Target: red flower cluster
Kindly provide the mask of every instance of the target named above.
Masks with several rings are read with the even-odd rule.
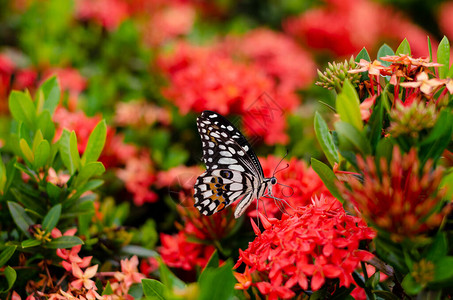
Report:
[[[109,30],[113,30],[117,28],[130,14],[128,5],[126,1],[120,0],[77,0],[76,3],[76,15],[79,19],[84,20],[92,20],[102,26]]]
[[[353,281],[352,274],[360,262],[371,259],[373,255],[366,251],[359,249],[359,242],[366,240],[372,240],[375,236],[375,232],[367,226],[361,218],[347,214],[339,201],[333,198],[315,197],[312,204],[305,207],[298,208],[293,216],[283,215],[281,220],[270,218],[259,215],[265,229],[262,233],[252,220],[252,225],[257,236],[245,251],[240,250],[240,256],[235,268],[239,267],[243,263],[250,269],[245,271],[250,273],[249,282],[258,288],[261,293],[271,299],[281,298],[286,299],[293,297],[297,293],[310,289],[314,291],[318,290],[323,286],[330,283],[332,279],[338,279],[340,286],[349,287]],[[241,282],[246,282],[241,274],[237,275]],[[248,288],[240,286],[236,288]]]
[[[134,203],[139,206],[147,202],[153,202],[157,201],[157,196],[154,192],[150,190],[150,186],[155,182],[156,178],[153,164],[147,151],[139,151],[133,146],[124,144],[122,135],[114,135],[114,130],[109,127],[107,129],[107,138],[103,153],[99,160],[108,168],[116,167],[116,175],[125,182],[126,189],[133,195]],[[70,131],[75,130],[78,141],[78,149],[80,153],[84,153],[89,136],[94,128],[100,120],[99,116],[88,118],[82,111],[76,112],[70,112],[61,107],[58,107],[53,117],[55,122],[57,123],[56,140],[61,136],[61,132],[65,129]]]
[[[329,50],[337,55],[342,56],[351,55],[356,53],[364,47],[371,48],[377,45],[383,39],[392,39],[399,42],[406,37],[411,45],[412,53],[419,55],[426,54],[426,39],[427,33],[410,22],[402,16],[389,9],[368,0],[328,0],[324,7],[309,10],[298,17],[288,19],[284,25],[285,31],[299,38],[309,46],[315,49],[322,49]],[[377,20],[385,20],[385,22],[380,22]]]
[[[302,49],[292,38],[284,34],[264,28],[260,28],[248,32],[247,34],[239,38],[232,38],[227,41],[226,46],[230,48],[230,52],[235,56],[240,55],[246,60],[250,61],[257,67],[276,80],[278,84],[278,88],[287,91],[293,91],[299,88],[305,88],[312,82],[315,76],[316,65],[310,54]]]
[[[387,162],[383,157],[377,165],[373,157],[357,158],[358,164],[363,173],[363,182],[352,176],[348,180],[351,190],[342,184],[337,184],[347,200],[352,202],[367,220],[377,227],[390,233],[393,240],[400,241],[405,238],[412,238],[422,235],[431,229],[436,228],[440,225],[444,217],[448,212],[448,207],[441,211],[437,208],[444,194],[438,188],[442,179],[443,171],[440,167],[432,171],[432,162],[428,161],[425,165],[421,167],[414,147],[409,153],[401,155],[399,148],[395,146],[391,161]]]
[[[289,187],[282,186],[278,184],[272,187],[273,196],[284,200],[290,204],[294,208],[306,206],[310,204],[313,197],[319,197],[322,195],[330,197],[330,193],[322,181],[313,169],[305,163],[305,161],[292,158],[290,161],[283,160],[279,167],[280,171],[288,165],[288,168],[274,175],[280,183]],[[268,217],[276,217],[280,216],[281,212],[273,199],[262,197],[259,206],[261,212],[265,211]],[[267,178],[273,176],[277,166],[281,159],[274,156],[269,156],[266,158],[259,158],[263,169],[264,174]],[[247,216],[256,217],[256,207],[252,205],[248,210]],[[283,203],[282,204],[289,213],[293,212],[290,206]]]
[[[195,8],[192,4],[185,1],[170,1],[158,3],[157,0],[152,7],[148,7],[147,12],[147,21],[143,26],[142,30],[144,39],[146,43],[152,46],[156,46],[176,37],[189,33],[194,23],[196,14]]]
[[[204,110],[214,110],[224,115],[231,114],[238,114],[243,116],[245,130],[252,135],[262,137],[267,144],[284,143],[288,140],[284,131],[286,127],[285,112],[292,110],[297,106],[298,100],[296,95],[290,91],[279,90],[274,80],[263,72],[257,66],[234,61],[227,53],[216,47],[196,47],[185,44],[179,44],[171,56],[160,57],[159,62],[160,67],[170,80],[170,86],[163,90],[164,95],[174,102],[180,109],[183,114],[192,111],[200,112]]]
[[[194,270],[196,266],[204,268],[215,249],[213,246],[196,243],[188,241],[188,237],[182,231],[175,235],[160,234],[160,237],[162,245],[158,250],[164,263],[170,267],[179,268],[186,270]]]
[[[28,88],[30,89],[35,87],[36,82],[38,75],[36,71],[30,68],[19,68],[9,56],[5,54],[0,54],[0,113],[8,111],[8,103],[7,98],[11,89],[22,90]]]

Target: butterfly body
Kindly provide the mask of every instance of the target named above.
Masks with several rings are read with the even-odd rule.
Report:
[[[246,139],[234,125],[216,112],[204,111],[197,120],[197,126],[202,141],[203,155],[202,159],[208,170],[199,176],[194,187],[195,206],[203,215],[211,215],[222,210],[235,201],[240,199],[235,211],[235,218],[240,217],[254,200],[272,193],[272,188],[277,182],[276,177],[266,178],[259,161]]]

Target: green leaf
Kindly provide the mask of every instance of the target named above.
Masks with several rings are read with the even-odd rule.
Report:
[[[435,264],[435,273],[433,282],[440,282],[449,280],[449,281],[453,280],[453,256],[444,256],[436,261]]]
[[[35,155],[34,159],[33,166],[36,170],[42,167],[46,164],[48,159],[50,156],[50,145],[48,141],[46,140],[42,140],[37,146],[35,151]]]
[[[182,289],[186,288],[186,284],[173,274],[163,262],[159,258],[159,266],[160,278],[163,284],[168,287],[171,288],[175,288]]]
[[[340,141],[340,149],[343,149],[342,145],[342,140],[345,139],[353,145],[364,155],[369,155],[371,152],[371,148],[368,141],[362,133],[355,127],[349,123],[339,121],[334,124],[337,133]],[[344,149],[345,150],[351,150],[349,149]]]
[[[360,103],[359,98],[356,91],[352,85],[349,80],[345,80],[341,93],[337,96],[336,103],[336,109],[342,121],[349,123],[354,126],[359,130],[362,130],[363,126],[363,123],[361,118],[360,107],[359,108]]]
[[[404,38],[404,39],[398,47],[396,51],[396,55],[403,54],[411,55],[411,50],[410,45],[406,38]]]
[[[16,91],[12,91],[9,98],[9,108],[11,113],[15,120],[19,122],[23,122],[27,124],[29,128],[33,128],[35,122],[36,116],[36,112],[34,104],[30,96],[25,93]]]
[[[50,242],[44,245],[47,248],[54,249],[67,248],[71,248],[75,246],[83,244],[83,242],[79,237],[73,236],[61,236],[61,237],[54,239]]]
[[[387,56],[392,56],[395,54],[391,48],[386,44],[383,44],[378,51],[377,56],[378,60],[385,66],[389,66],[391,63],[392,62],[384,61],[380,58]]]
[[[142,279],[143,292],[147,298],[163,300],[167,299],[166,298],[166,292],[167,288],[165,285],[158,281],[153,279]]]
[[[344,201],[342,197],[335,184],[335,182],[337,179],[333,171],[326,165],[320,161],[313,158],[311,158],[311,165],[314,171],[316,172],[333,196],[343,203]]]
[[[380,140],[382,135],[383,121],[384,112],[383,105],[383,101],[379,98],[378,98],[367,125],[369,128],[368,134],[368,138],[371,148],[372,153],[375,153],[377,145]],[[380,97],[386,97],[385,91]]]
[[[87,143],[87,145],[82,157],[82,165],[92,162],[97,161],[104,147],[107,133],[107,128],[105,120],[101,120],[96,126],[91,133]]]
[[[333,141],[332,135],[330,133],[326,123],[320,114],[316,111],[314,119],[314,127],[317,139],[320,144],[323,151],[331,166],[334,166],[335,163],[339,163],[340,160],[338,152]]]
[[[8,201],[8,207],[11,215],[15,223],[27,237],[31,237],[30,233],[28,231],[29,227],[35,223],[32,220],[25,211],[23,207],[16,203],[11,201]]]
[[[437,62],[441,64],[443,65],[439,67],[438,66],[438,70],[439,78],[446,78],[450,65],[450,46],[448,38],[445,35],[439,44],[437,51]]]
[[[90,162],[88,163],[82,167],[74,183],[74,187],[78,187],[84,184],[91,178],[94,176],[98,176],[102,175],[105,171],[105,168],[101,162]]]
[[[430,158],[437,162],[444,150],[448,145],[450,143],[453,132],[453,116],[452,112],[447,110],[443,110],[438,118],[434,127],[429,134],[420,144],[419,156],[420,160],[423,165]]]
[[[37,127],[42,133],[44,138],[49,141],[52,141],[54,137],[55,133],[55,125],[52,120],[50,113],[46,110],[45,110],[38,116],[37,123]]]
[[[7,174],[5,165],[4,165],[2,157],[0,155],[0,194],[4,194],[5,190],[5,188],[7,181]]]
[[[32,239],[26,239],[28,240],[24,240],[21,244],[21,247],[25,249],[25,248],[29,248],[34,247],[41,245],[41,241],[40,240]]]
[[[16,187],[11,189],[11,192],[18,202],[28,209],[32,210],[36,212],[40,215],[44,215],[46,211],[45,210],[40,201],[34,197],[30,196],[23,192],[23,189],[21,192],[21,187],[16,188]]]
[[[430,261],[435,261],[446,256],[448,251],[448,247],[447,240],[445,233],[441,232],[438,232],[434,238],[433,242],[429,247],[425,256],[426,259]]]
[[[38,145],[43,139],[43,136],[41,131],[39,130],[37,130],[34,136],[33,142],[32,144],[32,148],[31,146],[33,153],[35,152]]]
[[[355,59],[356,62],[360,62],[361,59],[363,59],[369,62],[371,62],[371,59],[365,47],[358,53],[358,54]]]
[[[407,294],[411,295],[415,295],[419,293],[423,288],[419,283],[417,283],[415,279],[409,274],[405,276],[402,282],[402,285]]]
[[[208,262],[205,267],[205,271],[208,268],[218,268],[219,266],[219,256],[217,250],[215,250],[209,259]]]
[[[58,104],[60,100],[60,88],[56,77],[54,76],[47,80],[41,85],[40,89],[42,92],[45,100],[44,102],[43,109],[48,111],[51,115],[53,115]]]
[[[78,151],[77,141],[77,137],[76,136],[75,131],[71,131],[70,136],[69,142],[70,146],[70,150],[71,158],[74,164],[75,168],[75,169],[79,169],[80,163],[80,155]]]
[[[450,168],[450,172],[447,175],[443,176],[440,186],[440,189],[444,189],[446,190],[445,199],[452,199],[453,197],[453,168]]]
[[[8,266],[4,269],[3,273],[6,278],[8,285],[7,289],[1,290],[0,293],[3,293],[9,291],[13,286],[16,280],[17,276],[16,271],[12,268],[9,266]]]
[[[429,55],[430,60],[428,61],[432,62],[433,60],[432,44],[431,43],[430,38],[431,37],[427,36],[427,41],[428,45]]]
[[[62,206],[61,204],[56,205],[50,209],[46,216],[44,217],[42,225],[43,229],[47,232],[49,232],[56,227],[60,218]]]
[[[111,286],[110,281],[107,281],[107,283],[102,293],[102,296],[107,295],[113,295],[114,293],[114,292]]]
[[[61,196],[62,190],[61,188],[57,186],[50,182],[47,182],[46,185],[46,191],[49,196],[51,203],[55,203],[59,198]]]
[[[135,255],[139,257],[145,258],[152,257],[157,257],[159,256],[157,252],[153,250],[145,248],[140,246],[133,245],[129,245],[121,248],[121,253],[132,256]]]
[[[74,174],[78,166],[77,164],[76,166],[76,161],[77,159],[72,156],[70,137],[70,133],[65,129],[64,129],[60,138],[59,143],[59,148],[61,156],[63,163],[68,170],[71,176],[72,175]]]
[[[30,147],[25,139],[20,139],[19,145],[20,143],[20,148],[25,159],[29,162],[33,163],[34,161],[34,155]]]
[[[203,300],[208,300],[212,299],[221,300],[225,300],[229,299],[233,296],[234,290],[234,286],[236,282],[235,278],[232,271],[232,265],[231,261],[227,261],[222,267],[216,268],[207,268],[202,274],[199,279],[200,294],[198,299]]]
[[[372,293],[381,298],[385,300],[400,300],[400,298],[396,295],[389,291],[379,290],[372,290]]]
[[[0,254],[0,267],[4,267],[2,266],[5,265],[12,256],[14,253],[17,247],[17,246],[13,245],[15,246],[6,246]]]

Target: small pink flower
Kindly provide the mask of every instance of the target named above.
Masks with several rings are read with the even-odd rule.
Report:
[[[138,272],[138,266],[139,262],[137,256],[133,256],[132,258],[128,260],[128,259],[121,260],[121,272],[116,272],[115,274],[115,278],[125,283],[127,288],[129,288],[133,283],[137,283],[141,282],[141,279],[145,278],[145,275]]]
[[[77,279],[71,282],[71,286],[76,289],[80,289],[83,287],[82,286],[89,290],[92,289],[96,290],[97,289],[94,281],[90,279],[90,278],[94,277],[97,271],[99,265],[95,265],[86,269],[84,272],[81,269],[76,263],[72,263],[72,272],[73,274]]]

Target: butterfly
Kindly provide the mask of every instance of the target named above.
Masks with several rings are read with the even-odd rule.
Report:
[[[197,178],[194,188],[195,207],[204,215],[211,215],[224,209],[236,200],[241,199],[236,207],[234,215],[236,219],[241,216],[249,206],[253,200],[266,196],[276,199],[272,194],[272,187],[277,183],[277,179],[273,176],[269,178],[265,178],[261,164],[247,140],[232,123],[218,113],[210,111],[204,111],[197,119],[197,127],[201,138],[203,155],[202,159],[206,166],[207,170]]]

